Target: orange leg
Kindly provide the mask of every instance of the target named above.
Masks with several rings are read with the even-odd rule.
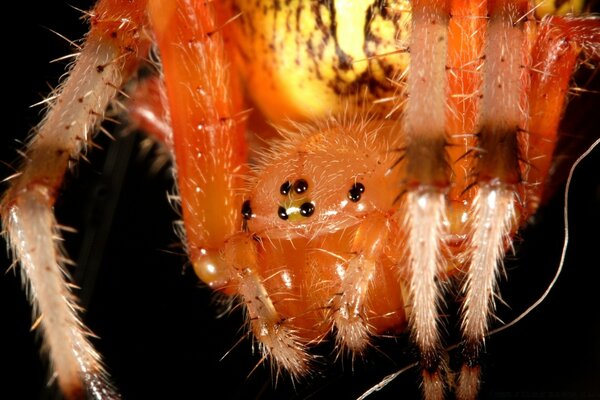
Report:
[[[472,168],[476,154],[476,136],[480,98],[479,93],[482,82],[481,68],[484,62],[483,55],[484,36],[486,31],[487,21],[486,3],[479,0],[460,0],[452,3],[452,17],[449,24],[447,66],[448,64],[448,106],[446,116],[447,120],[446,124],[449,144],[447,148],[449,162],[452,169],[452,184],[449,190],[448,218],[450,223],[450,233],[459,238],[464,236],[468,228],[465,223],[468,213],[465,201],[469,204],[474,195]]]
[[[551,17],[542,22],[532,53],[533,62],[530,73],[531,84],[529,94],[529,118],[526,130],[528,145],[525,156],[528,162],[522,172],[527,188],[527,212],[533,215],[540,203],[548,174],[552,164],[552,157],[558,137],[559,124],[562,118],[570,83],[581,52],[589,60],[600,60],[600,20],[594,19]]]
[[[225,47],[221,33],[225,22],[217,23],[212,3],[201,0],[161,1],[153,0],[149,3],[150,19],[160,51],[173,134],[173,145],[188,253],[200,278],[211,287],[219,288],[228,282],[227,268],[221,264],[218,252],[227,238],[241,229],[241,199],[234,189],[242,187],[240,176],[244,175],[246,158],[245,125],[240,117],[241,100],[238,96],[241,92],[229,74],[225,59]]]

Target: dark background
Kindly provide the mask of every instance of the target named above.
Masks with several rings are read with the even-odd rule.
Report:
[[[84,285],[83,296],[91,298],[83,319],[101,339],[95,341],[117,386],[127,400],[151,397],[190,398],[216,393],[221,397],[234,399],[273,398],[289,399],[354,398],[386,375],[410,363],[414,357],[404,338],[379,342],[380,350],[353,364],[348,359],[321,366],[319,375],[294,385],[284,376],[275,389],[269,367],[260,366],[251,372],[259,359],[248,339],[235,346],[245,332],[241,312],[218,319],[219,307],[211,291],[201,286],[188,268],[171,224],[177,217],[165,199],[173,186],[168,165],[152,173],[153,154],[140,154],[138,135],[114,143],[99,136],[98,141],[107,151],[95,151],[71,174],[57,208],[60,223],[78,228],[80,234],[66,234],[68,254],[79,263],[78,276],[100,266],[96,280]],[[489,339],[484,364],[483,398],[600,398],[600,301],[598,296],[600,233],[600,148],[580,166],[574,179],[570,198],[571,242],[564,272],[548,299],[523,322]],[[47,63],[72,51],[67,43],[48,29],[78,40],[87,28],[79,19],[79,12],[58,0],[34,5],[27,2],[14,3],[16,28],[2,27],[5,40],[4,69],[4,131],[0,136],[1,160],[14,163],[19,143],[40,118],[41,109],[28,106],[41,100],[63,72],[64,63]],[[47,386],[46,362],[38,355],[39,342],[30,331],[31,313],[18,276],[11,272],[0,276],[0,361],[5,372],[0,375],[0,398],[41,399],[59,398]],[[516,240],[517,254],[507,259],[508,281],[502,282],[502,295],[509,307],[499,305],[499,315],[507,322],[538,298],[550,281],[558,263],[562,239],[562,187]],[[414,370],[402,376],[374,398],[418,398],[417,374]],[[583,117],[595,121],[595,135],[599,134],[597,112],[585,111]],[[70,1],[73,6],[88,9],[90,1]],[[0,164],[1,177],[11,175],[11,169]],[[6,270],[11,262],[5,257],[2,262]],[[124,176],[122,189],[115,183]],[[323,348],[323,354],[328,355],[332,348]]]

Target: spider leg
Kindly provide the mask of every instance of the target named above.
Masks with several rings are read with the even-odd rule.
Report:
[[[488,331],[488,323],[494,311],[494,298],[497,294],[497,281],[506,247],[510,244],[510,238],[521,222],[538,208],[544,181],[548,173],[568,88],[583,43],[587,43],[594,34],[598,35],[598,22],[582,19],[579,26],[575,19],[560,25],[567,20],[552,18],[544,21],[533,47],[532,59],[528,60],[524,55],[528,51],[527,24],[524,18],[528,5],[524,2],[490,3],[485,52],[484,82],[482,89],[479,142],[477,146],[481,149],[477,163],[477,178],[479,190],[472,204],[472,218],[467,260],[468,270],[463,288],[465,295],[462,310],[463,351],[464,363],[458,382],[457,397],[461,399],[475,398],[479,389],[479,375],[478,358]],[[597,45],[590,47],[592,54]]]
[[[161,1],[152,0],[149,4],[149,14],[156,41],[159,48],[173,134],[173,149],[188,253],[198,276],[211,287],[218,287],[222,284],[221,273],[226,274],[227,267],[219,263],[219,250],[227,238],[240,231],[242,225],[241,212],[242,200],[238,189],[244,186],[241,176],[246,172],[246,153],[245,124],[241,115],[241,93],[227,63],[225,43],[223,36],[228,27],[228,18],[221,12],[219,2],[209,2],[202,0]]]
[[[165,146],[171,155],[173,152],[173,134],[170,121],[164,84],[159,76],[152,76],[143,79],[137,82],[135,88],[130,92],[129,97],[125,104],[129,119],[134,127],[138,128]]]
[[[342,347],[358,353],[364,350],[369,341],[369,336],[373,334],[368,323],[367,308],[366,302],[369,296],[369,289],[373,284],[372,280],[380,258],[388,238],[389,229],[387,218],[382,215],[374,215],[363,221],[355,233],[351,253],[355,255],[349,262],[340,290],[340,295],[335,297],[333,319],[337,332],[336,340]]]
[[[222,3],[199,0],[161,1],[150,0],[149,14],[160,53],[173,133],[173,146],[188,252],[198,276],[211,287],[239,293],[246,307],[255,337],[259,340],[265,356],[271,356],[275,362],[296,377],[307,372],[308,357],[302,345],[284,323],[258,271],[256,242],[246,234],[238,234],[242,229],[242,197],[239,189],[245,184],[242,177],[246,171],[247,149],[241,99],[241,93],[228,65],[224,37],[230,20]]]
[[[527,48],[526,23],[527,1],[517,2],[488,2],[488,20],[484,53],[486,62],[484,66],[478,140],[479,155],[477,161],[477,181],[479,188],[471,207],[471,227],[468,250],[468,270],[463,288],[465,295],[462,307],[463,356],[465,360],[458,382],[457,397],[461,399],[476,398],[479,388],[479,368],[477,361],[488,327],[489,318],[494,309],[494,296],[497,290],[497,280],[505,249],[511,234],[518,226],[518,214],[516,208],[517,192],[521,186],[518,133],[523,123],[523,94],[525,90],[525,48]]]
[[[464,237],[468,228],[465,223],[468,210],[465,205],[471,201],[475,191],[472,182],[472,166],[477,155],[477,124],[480,99],[479,92],[482,79],[481,69],[484,62],[483,51],[483,34],[487,21],[486,3],[479,0],[462,0],[453,2],[451,11],[452,17],[449,23],[449,40],[447,60],[448,70],[448,107],[446,115],[447,121],[448,144],[447,149],[449,162],[452,169],[452,183],[447,194],[450,200],[448,211],[451,233],[459,237]]]
[[[252,331],[260,343],[264,358],[271,357],[277,367],[281,367],[295,379],[305,375],[308,370],[310,358],[303,344],[299,341],[294,333],[286,324],[285,320],[276,309],[273,299],[265,285],[264,278],[259,274],[257,255],[257,242],[247,234],[241,234],[235,236],[228,241],[223,253],[225,262],[230,268],[232,276],[231,280],[236,286],[237,291],[241,296],[246,308]]]
[[[451,231],[457,237],[465,237],[469,229],[467,221],[470,214],[465,205],[471,203],[476,195],[476,187],[472,183],[472,169],[478,155],[477,148],[477,134],[478,112],[480,105],[480,89],[482,82],[482,74],[484,42],[482,38],[487,26],[487,3],[477,0],[455,1],[452,8],[452,17],[449,28],[448,79],[449,91],[447,121],[449,140],[448,153],[451,161],[453,182],[448,197],[452,200],[448,208]]]
[[[404,112],[403,127],[407,142],[405,159],[407,172],[408,190],[406,197],[406,221],[408,260],[408,281],[410,314],[409,323],[413,339],[420,351],[423,371],[423,395],[428,400],[444,398],[445,388],[441,355],[442,351],[440,334],[439,307],[442,292],[439,282],[441,276],[446,270],[446,263],[442,253],[446,216],[446,204],[445,191],[449,185],[449,176],[446,161],[446,92],[447,88],[446,69],[446,59],[448,40],[448,23],[450,16],[450,1],[414,1],[412,5],[412,30],[410,38],[411,60],[406,85],[408,96]]]
[[[600,18],[549,17],[543,20],[535,43],[532,50],[532,64],[530,69],[529,114],[526,131],[528,143],[524,156],[530,163],[523,176],[525,182],[528,213],[535,212],[544,196],[542,183],[547,180],[552,164],[552,157],[558,138],[559,126],[572,77],[577,68],[579,58],[582,53],[585,61],[600,61]]]
[[[125,8],[118,1],[103,0],[90,14],[92,28],[66,82],[60,87],[49,111],[28,144],[21,173],[11,182],[11,186],[4,196],[0,207],[5,235],[15,258],[19,261],[37,319],[35,325],[40,328],[60,390],[69,398],[81,398],[87,392],[90,397],[116,397],[109,384],[99,357],[87,338],[92,334],[83,324],[78,315],[79,307],[70,287],[68,274],[64,267],[66,258],[60,246],[60,233],[53,214],[53,206],[65,172],[86,148],[97,125],[102,119],[106,108],[135,66],[138,58],[138,50],[143,51],[146,43],[139,34],[144,22],[145,1],[132,2]]]

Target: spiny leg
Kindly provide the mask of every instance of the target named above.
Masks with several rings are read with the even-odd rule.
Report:
[[[219,250],[228,237],[240,231],[242,224],[240,211],[242,200],[238,189],[243,187],[242,177],[246,170],[246,153],[245,126],[241,113],[241,90],[236,84],[235,76],[230,73],[223,33],[227,30],[229,21],[221,8],[225,8],[221,3],[201,0],[184,0],[172,1],[150,0],[149,5],[149,16],[159,49],[173,135],[173,148],[176,167],[178,190],[180,195],[187,249],[196,273],[204,282],[213,287],[224,284],[220,276],[228,268],[220,263]]]
[[[450,1],[416,1],[412,2],[412,27],[410,43],[410,68],[406,86],[408,97],[405,109],[402,129],[407,141],[405,157],[407,172],[408,193],[406,197],[406,216],[410,305],[411,309],[409,321],[413,338],[419,349],[422,357],[424,394],[427,399],[440,399],[444,397],[444,383],[440,367],[442,350],[439,333],[439,305],[441,294],[439,279],[446,269],[442,251],[446,204],[444,192],[450,183],[446,159],[446,93],[447,89],[446,62]]]
[[[523,174],[527,203],[527,210],[531,215],[536,211],[544,195],[543,191],[553,160],[552,156],[558,139],[559,127],[572,77],[577,68],[581,53],[585,62],[600,62],[600,19],[591,17],[586,18],[560,17],[547,17],[540,24],[536,41],[532,49],[532,64],[530,70],[530,87],[528,96],[529,112],[526,130],[528,145],[523,154],[529,163]]]
[[[487,37],[485,82],[481,115],[479,174],[479,192],[473,204],[473,228],[470,239],[471,245],[470,264],[464,288],[466,293],[463,308],[464,365],[458,382],[457,397],[461,399],[475,398],[479,388],[478,356],[488,331],[489,318],[493,312],[497,277],[505,249],[508,245],[511,232],[517,229],[521,214],[533,213],[538,207],[544,180],[547,176],[570,79],[574,71],[579,53],[584,50],[590,58],[596,57],[600,35],[600,22],[594,19],[550,18],[542,22],[532,52],[530,68],[523,57],[524,49],[528,49],[524,16],[528,6],[523,3],[492,5],[489,33]],[[525,120],[523,110],[527,110],[528,116]]]
[[[281,368],[289,373],[294,378],[298,378],[308,373],[310,358],[305,348],[277,311],[272,299],[263,282],[264,278],[258,272],[257,246],[261,245],[247,234],[240,234],[231,238],[224,247],[223,259],[229,267],[231,285],[236,285],[236,292],[240,294],[248,314],[249,323],[262,351],[264,359],[271,358],[277,368]]]
[[[149,10],[161,57],[173,131],[173,144],[188,252],[199,277],[210,286],[237,292],[243,299],[254,335],[259,341],[265,357],[271,357],[276,365],[286,370],[296,378],[308,372],[308,356],[302,345],[281,319],[257,269],[257,243],[245,234],[235,234],[242,230],[242,200],[239,189],[245,184],[241,178],[246,170],[246,156],[245,125],[241,117],[241,92],[229,70],[223,33],[227,28],[228,18],[220,13],[225,9],[221,4],[197,0],[184,0],[169,2],[151,0]]]
[[[447,197],[451,200],[448,206],[448,217],[450,224],[451,234],[459,238],[464,237],[467,228],[465,223],[469,212],[465,205],[470,203],[475,191],[470,187],[471,179],[470,175],[476,152],[476,135],[481,82],[482,78],[481,69],[484,62],[483,51],[483,38],[487,21],[487,10],[486,3],[479,0],[459,0],[453,2],[451,11],[452,17],[449,24],[448,69],[448,103],[446,127],[449,140],[447,149],[452,170],[452,183]]]
[[[519,133],[524,124],[524,99],[526,76],[526,27],[528,6],[527,1],[489,1],[488,6],[488,21],[484,54],[485,59],[483,79],[478,141],[477,182],[479,189],[472,203],[471,212],[471,228],[468,250],[468,269],[463,289],[465,295],[462,309],[463,355],[465,363],[460,374],[456,396],[461,399],[471,399],[476,397],[479,390],[479,371],[478,359],[488,327],[489,318],[494,309],[494,299],[500,267],[510,236],[518,226],[518,214],[515,208],[521,186]]]
[[[342,349],[346,348],[355,353],[363,351],[369,342],[369,337],[372,333],[367,320],[367,306],[366,302],[369,295],[369,288],[381,255],[387,242],[389,230],[387,217],[381,215],[372,215],[362,222],[354,236],[351,252],[353,256],[349,262],[339,293],[334,300],[334,323],[337,330],[336,341],[340,344]]]
[[[83,325],[77,314],[77,302],[69,287],[68,275],[64,269],[65,256],[59,247],[60,235],[52,209],[65,172],[72,161],[76,160],[89,143],[97,123],[101,121],[106,108],[135,66],[139,51],[145,51],[145,44],[139,34],[145,21],[145,1],[130,2],[126,7],[116,0],[105,0],[100,2],[90,14],[92,28],[67,80],[59,89],[50,109],[28,146],[22,172],[11,182],[11,186],[2,200],[1,209],[4,230],[15,258],[20,264],[37,319],[36,324],[41,330],[60,389],[69,398],[81,398],[87,395],[94,398],[117,397],[106,380],[106,376],[99,357],[87,339],[91,333]]]

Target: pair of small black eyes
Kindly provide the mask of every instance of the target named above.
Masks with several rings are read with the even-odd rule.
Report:
[[[299,209],[300,215],[304,217],[308,217],[312,216],[315,210],[315,205],[309,202],[306,202],[301,205]],[[289,217],[288,213],[287,215],[287,211],[283,206],[279,206],[278,210],[278,214],[279,218],[283,220],[287,220]]]
[[[361,198],[363,192],[364,194],[365,189],[364,185],[362,183],[356,182],[351,188],[348,192],[348,199],[352,201],[353,202],[358,202]]]
[[[280,194],[286,196],[292,191],[298,194],[302,194],[308,191],[309,186],[307,181],[304,179],[299,179],[293,182],[288,181],[284,182],[279,188]],[[310,202],[304,202],[299,208],[300,215],[304,217],[309,217],[314,214],[315,208],[314,204]],[[278,210],[278,214],[279,218],[283,220],[288,220],[289,216],[285,207],[279,206]]]
[[[296,194],[301,194],[307,191],[309,186],[307,181],[303,179],[297,179],[293,184],[289,181],[284,182],[280,187],[280,195],[288,195],[292,189]]]

